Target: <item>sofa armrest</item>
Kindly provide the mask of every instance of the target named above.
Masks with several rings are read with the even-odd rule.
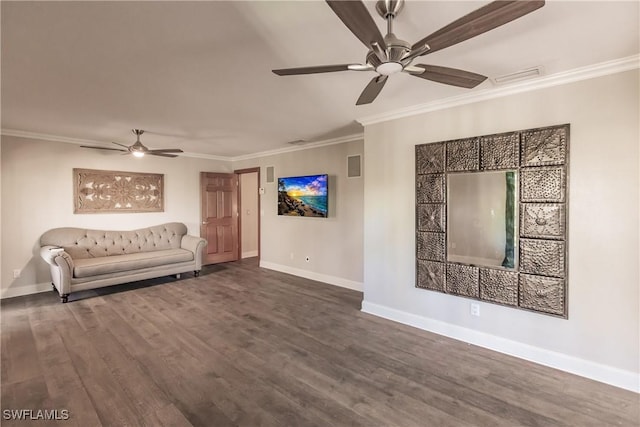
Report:
[[[41,257],[49,264],[52,278],[52,282],[58,291],[60,295],[70,294],[71,278],[73,273],[74,265],[73,261],[70,255],[62,248],[54,246],[42,246],[40,252]]]
[[[183,235],[181,242],[181,248],[189,250],[194,253],[195,265],[194,270],[197,271],[201,270],[202,266],[203,250],[207,243],[205,239],[199,237],[188,235]]]
[[[43,246],[40,250],[40,254],[43,259],[50,265],[54,265],[55,263],[55,257],[60,251],[64,252],[64,249],[60,247],[56,246]]]

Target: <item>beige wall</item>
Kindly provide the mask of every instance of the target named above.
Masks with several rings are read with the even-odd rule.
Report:
[[[1,224],[1,295],[5,297],[38,291],[50,281],[48,268],[38,255],[39,237],[45,231],[51,228],[66,226],[126,230],[172,221],[185,222],[191,234],[199,235],[200,210],[199,171],[222,172],[231,172],[230,162],[225,162],[184,157],[173,158],[151,157],[139,159],[110,152],[84,149],[72,144],[2,136],[1,143],[1,197],[2,201]],[[165,211],[158,213],[114,214],[73,214],[72,168],[82,168],[157,173],[164,173],[165,195]],[[21,278],[13,279],[13,269],[22,269]]]
[[[347,155],[362,154],[363,140],[331,145],[241,161],[233,163],[234,169],[261,167],[261,187],[265,189],[265,194],[261,196],[261,266],[358,290],[362,290],[363,270],[363,194],[364,178],[347,178]],[[277,177],[322,174],[329,174],[329,218],[288,217],[277,215]],[[266,169],[269,165],[275,168],[275,178],[273,183],[266,183]],[[304,261],[308,255],[309,262]]]
[[[259,220],[258,203],[258,175],[256,171],[251,173],[245,173],[240,175],[241,203],[241,210],[240,214],[241,220],[241,258],[258,256],[258,224]]]
[[[640,357],[639,276],[639,72],[635,70],[617,74],[365,126],[365,169],[377,171],[367,175],[365,185],[364,234],[364,310],[438,332],[637,390]],[[470,317],[470,300],[415,288],[414,179],[414,146],[418,144],[553,125],[571,124],[569,191],[569,316],[567,320],[481,302],[481,317]]]

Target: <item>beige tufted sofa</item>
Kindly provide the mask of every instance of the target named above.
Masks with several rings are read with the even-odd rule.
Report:
[[[47,231],[41,237],[41,256],[50,266],[53,288],[57,290],[63,303],[67,302],[69,294],[73,292],[175,274],[191,271],[198,276],[202,266],[202,253],[206,243],[204,239],[187,234],[187,227],[181,223],[169,223],[131,231],[114,231],[92,230],[77,228],[58,228]]]

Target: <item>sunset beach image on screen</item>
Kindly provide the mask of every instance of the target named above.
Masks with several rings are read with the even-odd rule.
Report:
[[[327,174],[291,177],[278,178],[278,215],[316,217],[321,217],[326,218],[328,215],[328,197]]]

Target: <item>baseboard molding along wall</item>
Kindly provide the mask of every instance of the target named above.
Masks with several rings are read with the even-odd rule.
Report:
[[[557,369],[638,393],[640,393],[640,376],[630,371],[627,371],[537,347],[485,333],[402,311],[374,303],[363,301],[361,311],[380,317],[475,345]]]
[[[248,251],[242,252],[241,257],[242,259],[252,257],[257,257],[258,255],[258,250],[253,250],[255,251]]]
[[[314,272],[283,265],[261,260],[260,263],[260,267],[305,278],[312,280],[318,281],[337,286],[342,287],[361,292],[363,291],[363,284],[364,283],[329,275]]]
[[[52,285],[48,281],[44,283],[40,283],[29,285],[21,286],[13,288],[3,289],[0,298],[1,299],[11,298],[21,296],[39,293],[53,290],[52,289]]]

